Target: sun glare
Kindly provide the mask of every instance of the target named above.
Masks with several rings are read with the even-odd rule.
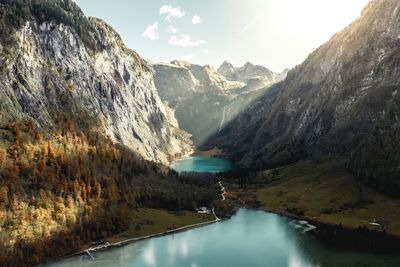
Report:
[[[368,3],[368,0],[323,0],[305,0],[301,1],[289,0],[280,1],[281,8],[283,8],[283,12],[286,12],[287,16],[283,16],[279,15],[280,18],[286,20],[283,24],[287,30],[291,30],[295,33],[308,33],[306,37],[313,36],[318,39],[322,36],[325,38],[329,38],[333,33],[339,31],[360,16],[362,8]]]
[[[296,0],[258,0],[254,5],[250,5],[245,14],[252,14],[241,27],[238,28],[238,37],[231,42],[232,50],[227,51],[226,58],[232,58],[235,63],[239,65],[249,60],[262,63],[277,71],[281,71],[285,68],[290,68],[302,62],[308,54],[325,42],[329,40],[332,35],[344,28],[359,17],[363,8],[370,0],[304,0],[300,1]],[[252,47],[243,51],[242,47]]]

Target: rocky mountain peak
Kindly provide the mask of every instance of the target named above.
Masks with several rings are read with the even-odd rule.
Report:
[[[259,82],[263,82],[269,84],[281,81],[286,77],[287,71],[280,73],[275,73],[265,67],[258,65],[256,65],[248,61],[241,67],[235,68],[229,61],[224,61],[218,69],[217,71],[227,79],[231,81],[238,81],[246,83],[258,81]]]
[[[227,60],[226,60],[220,65],[223,66],[229,66],[233,68],[234,68],[233,64]]]
[[[186,67],[192,65],[191,63],[185,60],[174,60],[170,62],[170,64],[175,65],[181,67]]]
[[[254,64],[248,61],[243,65],[242,69],[243,68],[253,68],[256,66]]]
[[[217,70],[218,72],[219,73],[226,77],[233,74],[235,72],[235,68],[230,62],[226,61],[225,60]]]
[[[268,72],[272,72],[267,68],[263,66],[257,65],[254,64],[250,62],[246,62],[243,66],[239,68],[239,71],[246,72],[263,72],[267,73]]]

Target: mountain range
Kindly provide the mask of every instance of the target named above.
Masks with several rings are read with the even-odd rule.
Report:
[[[288,71],[279,74],[275,73],[264,67],[247,63],[242,67],[236,68],[230,63],[225,61],[217,70],[210,66],[202,66],[182,61],[173,61],[169,64],[154,64],[155,73],[154,77],[156,87],[162,100],[171,108],[175,111],[175,115],[181,128],[191,134],[195,145],[200,146],[206,141],[208,137],[218,132],[234,118],[247,106],[267,91],[270,86],[284,79]]]

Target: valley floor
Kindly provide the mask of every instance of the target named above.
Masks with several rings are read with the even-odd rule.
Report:
[[[265,171],[258,173],[256,179],[260,184],[256,186],[250,184],[247,189],[238,189],[236,184],[229,184],[232,195],[243,200],[247,203],[265,210],[283,214],[292,215],[328,225],[341,225],[347,229],[365,228],[394,235],[400,237],[400,199],[394,199],[383,195],[357,181],[353,175],[346,171],[340,163],[334,160],[314,161],[309,160],[272,170]]]
[[[362,184],[356,181],[354,177],[343,169],[340,164],[332,161],[318,163],[311,161],[307,161],[281,169],[275,177],[270,185],[257,190],[257,198],[260,202],[262,207],[266,209],[278,212],[291,212],[323,223],[332,224],[341,224],[346,228],[356,228],[365,226],[370,229],[383,230],[390,234],[400,236],[400,200],[390,198],[376,192]]]

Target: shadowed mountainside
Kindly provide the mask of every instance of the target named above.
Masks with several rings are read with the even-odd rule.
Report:
[[[216,145],[223,149],[240,164],[260,168],[278,166],[309,157],[340,157],[344,159],[348,169],[365,182],[382,192],[400,197],[400,96],[399,92],[400,78],[400,2],[393,0],[372,0],[363,11],[360,18],[340,32],[336,34],[326,43],[316,50],[300,65],[289,72],[286,79],[273,87],[232,121],[221,131],[204,143],[211,147]]]

